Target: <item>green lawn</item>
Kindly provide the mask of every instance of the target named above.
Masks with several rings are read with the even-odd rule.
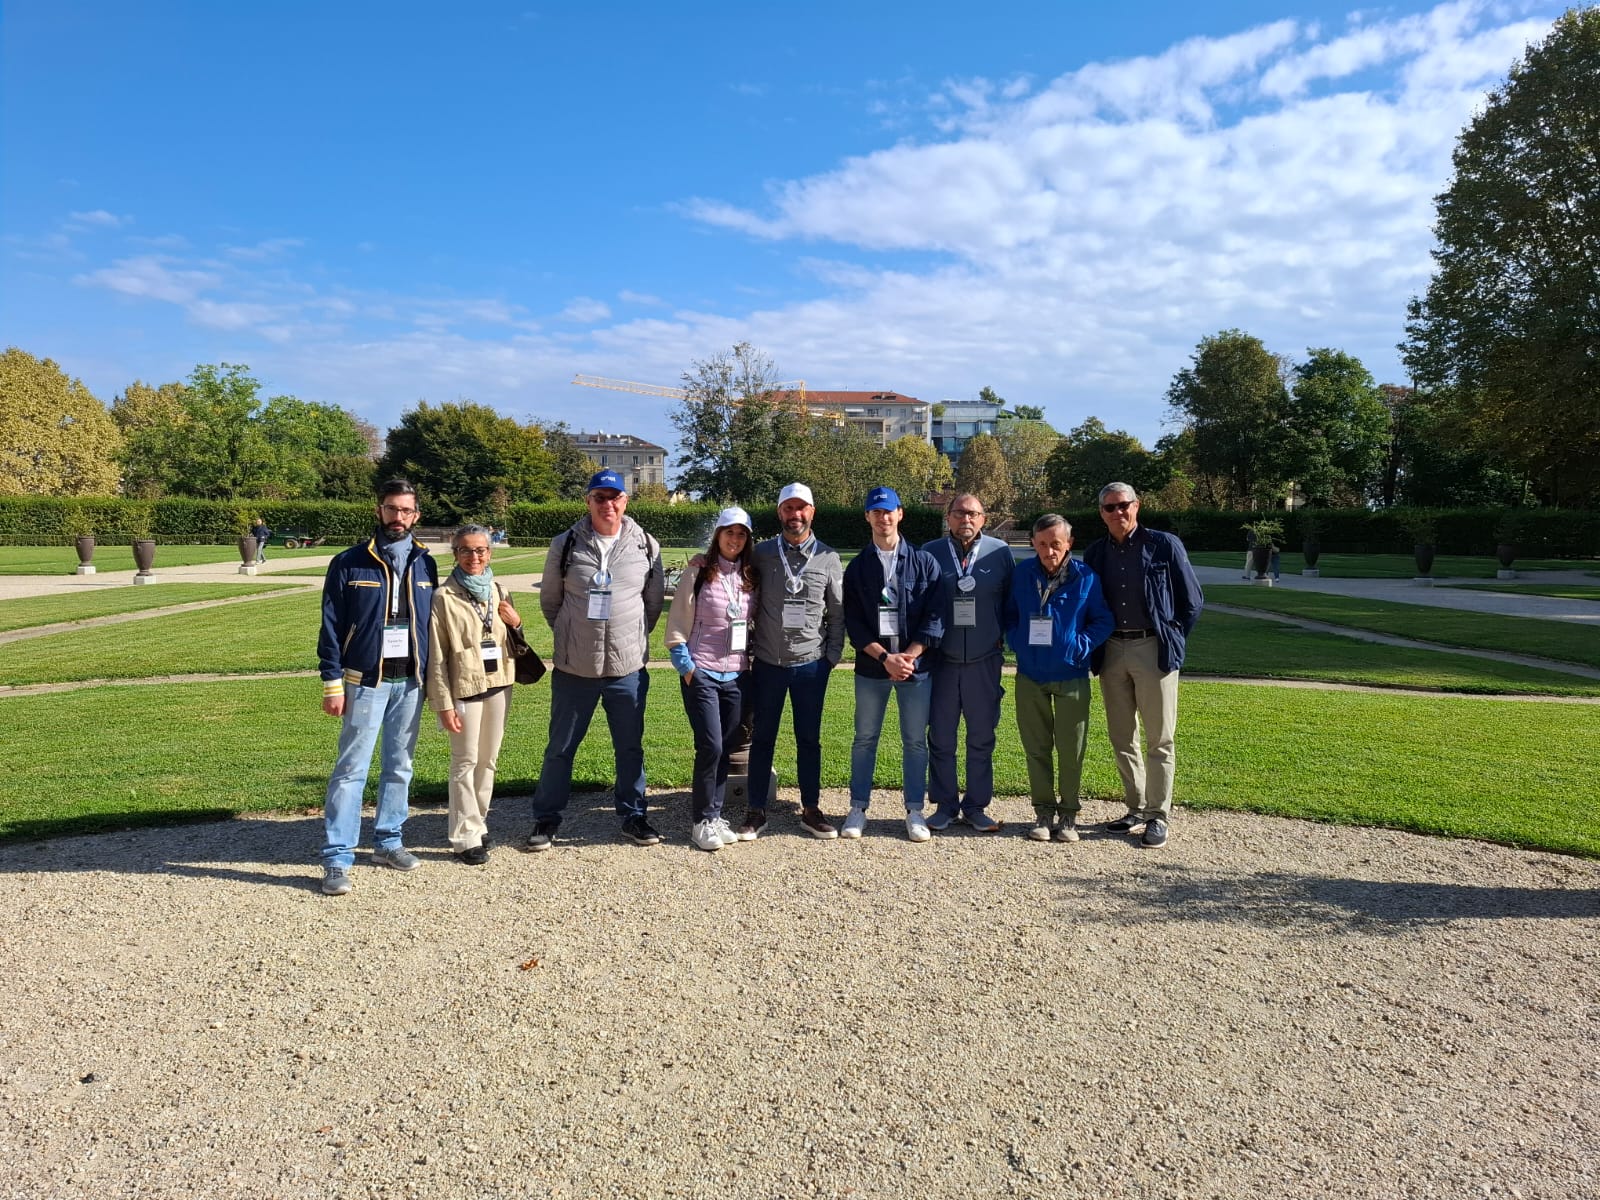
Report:
[[[98,588],[77,593],[0,600],[0,631],[4,631],[173,606],[188,603],[284,589],[266,584],[184,583],[163,583],[157,587],[126,587]]]
[[[1288,690],[1189,680],[1183,686],[1178,785],[1179,803],[1478,838],[1600,858],[1600,831],[1581,804],[1551,804],[1552,798],[1588,795],[1600,769],[1600,706]],[[320,713],[318,686],[310,679],[110,688],[0,700],[0,739],[29,747],[27,777],[14,774],[0,793],[0,839],[31,838],[267,810],[314,811],[320,804],[339,724]],[[690,739],[671,671],[653,672],[645,754],[652,788],[683,789],[690,779]],[[503,797],[525,796],[533,789],[543,748],[549,688],[518,688],[497,788]],[[824,733],[824,786],[846,786],[853,693],[847,676],[838,675],[830,688]],[[416,796],[423,801],[442,801],[448,741],[426,715],[417,755]],[[1025,773],[1008,700],[996,759],[997,790],[1004,795],[1025,795]],[[1120,792],[1099,720],[1098,699],[1085,776],[1086,794],[1110,799]],[[577,757],[575,778],[584,787],[606,787],[611,771],[609,745],[599,720]],[[897,787],[897,735],[891,709],[877,769],[878,788]],[[780,743],[779,776],[792,785],[792,744],[786,729]],[[1558,725],[1563,752],[1551,755],[1552,724]]]
[[[1600,628],[1529,618],[1463,612],[1444,608],[1275,588],[1269,589],[1242,585],[1212,585],[1206,589],[1207,600],[1220,604],[1257,609],[1448,645],[1503,651],[1600,667]]]
[[[1329,578],[1412,578],[1418,574],[1412,555],[1350,554],[1323,553],[1317,565],[1321,576]],[[1494,578],[1500,564],[1492,557],[1440,555],[1435,558],[1432,574],[1437,577]],[[1519,559],[1515,565],[1518,571],[1585,570],[1596,565],[1593,559]],[[1189,556],[1195,564],[1211,567],[1230,568],[1242,573],[1244,558],[1243,546],[1237,551],[1194,551]],[[1285,551],[1281,556],[1280,568],[1283,574],[1299,575],[1305,565],[1301,553]]]
[[[1508,582],[1489,584],[1467,584],[1453,585],[1465,590],[1493,591],[1514,594],[1526,594],[1568,599],[1600,601],[1600,585],[1571,584],[1567,585],[1555,585],[1532,583],[1524,585]]]
[[[73,575],[79,563],[76,552],[72,546],[0,546],[0,575]],[[237,546],[199,545],[163,545],[156,547],[155,570],[159,572],[163,567],[186,566],[240,561]],[[98,545],[93,560],[99,574],[126,570],[131,575],[135,570],[131,549],[128,545]],[[326,556],[339,547],[297,550],[291,551],[278,547],[269,550],[269,562],[280,559]]]

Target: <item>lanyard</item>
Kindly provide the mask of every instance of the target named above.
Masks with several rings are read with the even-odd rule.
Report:
[[[954,538],[947,535],[947,539],[950,543],[952,558],[956,565],[956,572],[958,579],[965,579],[970,577],[977,560],[977,553],[981,538],[975,538],[965,558],[961,554],[959,547]]]
[[[492,602],[485,602],[482,612],[478,611],[478,602],[470,594],[466,597],[475,614],[479,616],[481,620],[485,637],[488,637],[492,633],[494,609]]]
[[[816,540],[814,534],[796,548],[806,560],[798,573],[791,569],[788,559],[788,550],[791,543],[779,537],[778,556],[786,577],[786,590],[793,595],[799,595],[804,589],[803,577],[807,568],[815,546]]]
[[[718,571],[718,580],[720,588],[727,602],[726,612],[729,620],[736,620],[741,616],[743,608],[741,601],[743,593],[742,583],[735,584],[729,581],[738,575],[739,569],[736,563],[733,570],[728,572]]]
[[[884,606],[891,607],[895,605],[898,593],[898,580],[899,542],[894,549],[886,551],[874,545],[879,558],[883,576],[882,602]]]
[[[1044,580],[1036,583],[1036,587],[1040,600],[1040,615],[1046,615],[1048,602],[1055,591],[1065,583],[1067,578],[1065,570],[1059,570],[1056,574],[1048,577]],[[1067,565],[1063,562],[1063,568]]]
[[[600,535],[595,534],[595,548],[599,563],[598,569],[591,578],[591,585],[594,589],[607,590],[613,581],[609,566],[609,560],[617,546],[622,532],[619,527],[618,534],[611,537],[608,548]]]

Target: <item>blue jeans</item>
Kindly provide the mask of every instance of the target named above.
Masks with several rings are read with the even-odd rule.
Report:
[[[926,674],[901,681],[871,678],[858,674],[855,678],[855,731],[851,754],[850,801],[852,807],[865,809],[870,803],[879,740],[891,691],[896,697],[901,736],[904,803],[907,810],[922,810],[925,798],[928,762],[927,735],[931,696],[931,677]]]
[[[929,798],[939,812],[952,817],[959,811],[969,814],[983,811],[993,798],[993,755],[1005,692],[1002,682],[1002,657],[999,653],[975,662],[953,663],[942,659],[931,669],[932,687],[928,737],[929,753]],[[960,793],[957,766],[957,741],[963,717],[965,721],[966,775],[968,781],[964,798]]]
[[[402,846],[402,826],[408,815],[408,798],[423,692],[416,677],[382,682],[375,687],[345,685],[345,704],[335,765],[329,780],[325,800],[325,843],[320,854],[325,867],[351,867],[355,848],[359,844],[363,796],[375,745],[381,735],[381,772],[375,820],[375,842],[379,849],[390,850]]]
[[[750,674],[744,671],[734,679],[724,681],[711,678],[704,670],[695,671],[692,681],[680,684],[683,702],[693,735],[695,751],[692,785],[692,820],[696,823],[721,817],[730,765],[730,757],[739,740],[741,723],[748,694]]]
[[[649,677],[644,669],[618,677],[586,678],[557,669],[550,672],[551,688],[549,734],[534,802],[535,820],[561,819],[570,799],[574,755],[588,730],[597,703],[603,706],[613,746],[615,764],[614,801],[618,818],[642,817],[646,814],[644,755],[642,742]]]
[[[766,806],[767,789],[766,782],[770,777],[785,700],[792,697],[792,723],[796,744],[796,764],[802,808],[816,808],[820,805],[821,725],[831,664],[820,659],[787,667],[756,661],[752,669],[751,690],[754,706],[753,734],[748,763],[748,778],[751,782],[749,808],[761,809]]]

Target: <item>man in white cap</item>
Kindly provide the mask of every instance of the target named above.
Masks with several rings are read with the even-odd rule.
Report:
[[[835,839],[838,833],[820,812],[821,722],[830,672],[842,656],[845,635],[842,590],[843,571],[838,553],[818,540],[811,531],[816,509],[810,488],[798,481],[784,487],[779,496],[780,535],[758,544],[753,555],[759,582],[759,607],[755,622],[753,678],[754,728],[748,763],[749,801],[745,820],[737,835],[744,841],[755,840],[767,822],[765,782],[770,776],[785,700],[791,699],[803,828],[817,839]]]

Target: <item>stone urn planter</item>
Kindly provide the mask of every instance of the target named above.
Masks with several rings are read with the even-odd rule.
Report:
[[[92,562],[96,544],[95,538],[91,535],[86,535],[75,538],[75,547],[79,562],[76,573],[81,575],[96,573]]]
[[[137,569],[136,582],[146,582],[153,579],[153,567],[156,550],[156,542],[151,538],[135,539],[132,544],[132,552]]]
[[[1259,542],[1250,549],[1252,572],[1258,578],[1265,576],[1269,570],[1272,547],[1270,543],[1263,544]]]
[[[241,562],[239,569],[239,574],[253,575],[257,574],[257,567],[258,545],[256,537],[252,535],[243,535],[238,538],[238,546]]]
[[[1435,546],[1431,543],[1416,543],[1413,549],[1415,561],[1419,576],[1426,577],[1431,575],[1435,557]]]
[[[1497,572],[1497,579],[1515,579],[1517,575],[1513,565],[1519,554],[1519,547],[1512,543],[1502,542],[1496,545],[1495,556],[1500,568]]]
[[[1306,540],[1301,547],[1304,561],[1304,567],[1308,570],[1316,570],[1320,555],[1320,543],[1314,540]]]

